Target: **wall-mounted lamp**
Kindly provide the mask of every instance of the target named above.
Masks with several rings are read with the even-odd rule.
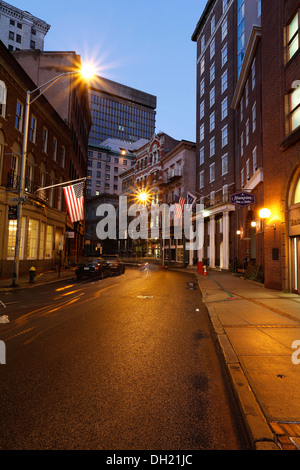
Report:
[[[271,211],[269,209],[265,208],[264,208],[259,211],[259,217],[262,219],[266,219],[270,218],[271,214]]]
[[[237,235],[240,235],[241,233],[240,229],[239,231],[238,229],[236,232]]]
[[[254,228],[257,226],[256,221],[252,221],[251,223],[251,227]]]

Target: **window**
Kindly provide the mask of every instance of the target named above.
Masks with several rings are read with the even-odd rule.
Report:
[[[203,123],[200,127],[200,141],[201,143],[204,139],[204,125]]]
[[[244,188],[244,169],[242,169],[241,172],[241,188]]]
[[[204,34],[201,38],[201,53],[204,51],[205,47],[205,38]]]
[[[223,41],[227,35],[228,29],[227,23],[227,19],[226,17],[222,24],[221,30],[221,34],[222,40]]]
[[[19,102],[21,101],[17,101],[16,107],[15,124],[15,128],[19,130],[20,131],[22,131],[23,117],[23,105]]]
[[[211,40],[210,49],[210,59],[212,59],[214,57],[215,53],[215,38],[213,38],[212,42]]]
[[[228,154],[224,154],[226,155],[222,156],[222,176],[228,173]]]
[[[200,120],[203,119],[204,116],[205,104],[203,100],[200,105]]]
[[[213,137],[210,141],[210,157],[212,157],[215,153],[215,137]]]
[[[255,132],[256,128],[256,102],[255,102],[252,108],[252,132]]]
[[[240,152],[241,158],[244,154],[244,133],[242,133],[240,139]]]
[[[246,176],[248,182],[250,178],[250,163],[249,158],[246,162]]]
[[[240,73],[245,53],[245,0],[238,0],[238,76]]]
[[[10,31],[9,32],[9,38],[10,40],[14,40],[14,32]]]
[[[21,35],[17,34],[16,37],[16,42],[20,44],[21,44]]]
[[[66,155],[65,148],[66,147],[62,146],[61,151],[61,164],[62,168],[65,168],[65,157]]]
[[[255,147],[252,152],[253,166],[253,173],[255,173],[257,169],[257,147]]]
[[[215,78],[215,62],[213,62],[210,68],[210,83],[212,83]]]
[[[200,164],[201,166],[204,162],[204,148],[203,146],[200,150]]]
[[[200,96],[201,98],[204,94],[205,90],[205,80],[204,77],[200,83]]]
[[[215,103],[215,87],[213,87],[210,91],[210,107],[212,107]]]
[[[97,168],[101,168],[101,162],[97,162]]]
[[[36,42],[32,40],[30,42],[30,48],[34,50],[35,48],[36,50]]]
[[[222,147],[226,146],[228,143],[228,128],[226,125],[222,130],[221,132],[222,136]]]
[[[53,246],[53,226],[47,225],[46,235],[45,252],[45,258],[50,259],[52,258]]]
[[[37,122],[37,119],[34,117],[36,116],[31,116],[29,132],[29,138],[31,142],[35,143],[36,141]]]
[[[204,170],[200,172],[200,177],[199,184],[201,190],[204,186]]]
[[[214,32],[215,30],[215,15],[213,15],[211,21],[211,36]]]
[[[213,112],[210,116],[210,132],[212,132],[215,128],[215,112]]]
[[[118,164],[119,163],[119,159],[118,158],[114,158],[114,163]]]
[[[287,28],[287,60],[290,60],[295,54],[298,50],[299,48],[299,9],[296,14],[288,25]]]
[[[36,259],[37,257],[38,236],[38,232],[39,224],[38,220],[32,219],[29,220],[28,229],[28,259]]]
[[[16,236],[17,226],[17,220],[9,220],[8,229],[8,234],[7,255],[7,259],[14,259],[15,253]],[[20,259],[23,259],[24,253],[24,239],[26,222],[26,218],[22,217],[21,229],[20,236],[21,240],[20,241],[20,254],[19,252]]]
[[[200,63],[200,75],[202,75],[204,73],[205,69],[205,58],[203,58]]]
[[[44,127],[43,130],[42,142],[42,146],[43,152],[47,153],[48,141],[48,132],[47,128]]]
[[[248,79],[245,86],[245,105],[247,109],[249,102],[249,79]]]
[[[243,98],[242,96],[240,103],[240,120],[242,123],[243,119],[243,114],[244,116],[243,111],[243,107],[244,109],[243,104]]]
[[[45,241],[45,237],[46,227],[45,223],[41,223],[40,226],[40,231],[39,248],[39,259],[43,259],[44,257]]]
[[[10,20],[10,25],[15,26],[15,21],[11,19]]]
[[[0,81],[0,116],[5,117],[6,111],[7,90],[5,83],[2,81]]]
[[[221,58],[222,68],[225,65],[228,59],[227,47],[227,43],[226,46],[223,47],[222,52]]]
[[[222,101],[221,106],[221,118],[222,120],[226,118],[228,114],[228,99],[227,97]]]
[[[228,201],[229,197],[228,197],[229,195],[228,190],[228,186],[227,184],[222,187],[223,201],[225,201],[223,202]]]
[[[290,95],[290,130],[293,131],[300,125],[300,86],[298,86]]]
[[[222,2],[223,10],[223,14],[225,12],[228,6],[228,0],[223,0]]]
[[[256,77],[256,69],[255,71],[256,66],[256,62],[255,58],[254,58],[251,69],[252,75],[252,91],[255,87]]]
[[[52,151],[53,160],[56,161],[57,157],[57,140],[54,136],[53,141],[53,153]]]
[[[259,18],[261,15],[261,0],[257,0],[258,4],[257,6],[258,16]]]
[[[96,173],[96,177],[99,178],[101,178],[101,172],[97,171]]]
[[[210,183],[214,182],[215,180],[215,163],[212,163],[210,166]]]
[[[246,123],[246,147],[249,143],[249,118]]]
[[[227,69],[223,74],[221,78],[221,93],[222,93],[227,89],[228,83],[228,74]]]

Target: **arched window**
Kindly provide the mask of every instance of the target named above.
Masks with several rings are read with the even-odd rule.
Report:
[[[296,204],[300,203],[300,178],[299,178],[297,183],[294,196],[294,200],[293,203]]]

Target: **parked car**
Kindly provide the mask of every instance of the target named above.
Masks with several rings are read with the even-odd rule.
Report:
[[[112,274],[124,274],[125,272],[125,266],[124,264],[118,255],[103,255],[103,259],[109,264],[111,271]]]
[[[111,269],[109,264],[102,258],[88,258],[82,260],[76,267],[75,271],[77,279],[79,280],[83,278],[103,278],[111,275]]]

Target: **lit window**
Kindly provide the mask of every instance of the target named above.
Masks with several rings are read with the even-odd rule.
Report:
[[[45,258],[50,259],[52,258],[53,246],[53,226],[47,225],[46,235],[45,252]]]
[[[299,47],[299,11],[297,11],[296,15],[293,17],[292,21],[288,24],[287,29],[287,60],[290,60],[295,54],[298,51]]]
[[[32,219],[29,220],[28,229],[28,259],[36,259],[37,257],[38,236],[39,223],[38,220]]]
[[[290,95],[290,127],[291,131],[294,131],[299,125],[300,127],[300,86],[298,86]]]

